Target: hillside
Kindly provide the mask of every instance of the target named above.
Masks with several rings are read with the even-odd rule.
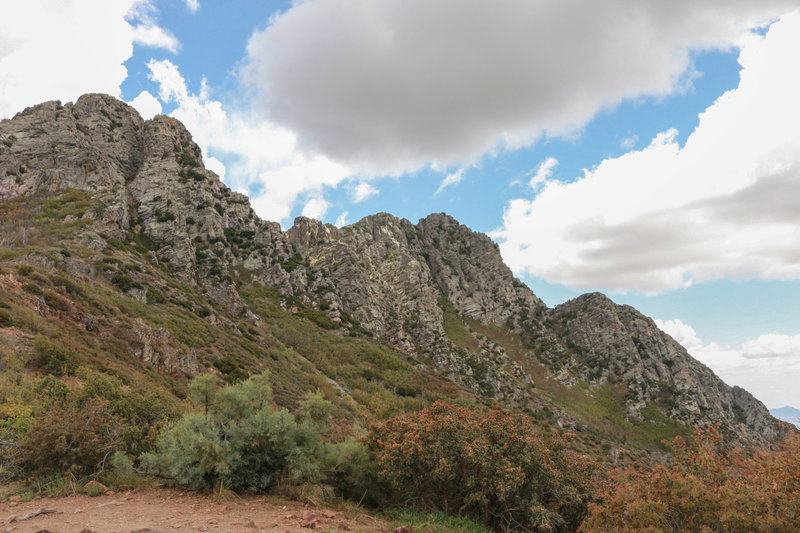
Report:
[[[136,406],[158,404],[159,409],[138,413],[131,425],[153,424],[185,409],[186,385],[190,377],[214,371],[231,382],[268,368],[277,404],[293,409],[305,393],[317,389],[334,404],[342,435],[370,421],[445,398],[465,405],[500,404],[525,411],[543,428],[569,428],[576,432],[579,446],[606,460],[638,460],[661,449],[661,439],[687,432],[691,426],[720,423],[727,436],[744,445],[772,441],[783,431],[761,403],[741,388],[728,386],[640,312],[591,293],[550,309],[510,272],[492,241],[443,214],[432,214],[416,224],[381,213],[342,228],[299,217],[288,231],[257,217],[245,196],[231,191],[203,165],[200,151],[179,121],[161,115],[144,122],[132,107],[105,95],[85,95],[72,105],[47,101],[0,123],[0,361],[6,369],[2,390],[3,430],[11,431],[30,422],[29,392],[47,373],[72,388],[100,382],[119,390]]]

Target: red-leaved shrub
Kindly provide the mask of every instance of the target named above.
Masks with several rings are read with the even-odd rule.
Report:
[[[592,462],[569,450],[567,437],[541,435],[524,416],[493,409],[483,414],[438,401],[430,407],[414,413],[400,415],[373,426],[365,442],[377,458],[379,477],[393,488],[398,502],[428,509],[469,516],[497,530],[537,531],[559,531],[574,530],[585,516],[591,484]]]
[[[669,465],[661,464],[649,469],[619,470],[611,474],[607,489],[599,492],[604,495],[600,504],[591,504],[589,517],[580,529],[582,533],[619,532],[760,532],[783,533],[797,532],[800,521],[800,438],[795,432],[788,437],[777,451],[765,451],[752,454],[726,446],[719,432],[714,427],[704,431],[698,430],[692,443],[688,444],[679,436],[671,444],[675,460]]]

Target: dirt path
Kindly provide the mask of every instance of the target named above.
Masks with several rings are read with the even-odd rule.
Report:
[[[305,508],[301,503],[287,502],[265,497],[234,497],[226,501],[190,492],[166,489],[149,489],[94,497],[82,495],[72,497],[48,498],[26,502],[0,502],[0,532],[33,533],[44,530],[54,533],[79,533],[86,528],[93,533],[167,532],[172,533],[204,531],[211,532],[278,532],[293,533],[308,532],[312,529],[326,533],[337,532],[371,533],[391,531],[386,522],[362,512],[355,517],[348,513],[321,508]],[[9,521],[14,516],[20,518],[39,509],[56,509],[57,513],[39,515],[23,521]]]

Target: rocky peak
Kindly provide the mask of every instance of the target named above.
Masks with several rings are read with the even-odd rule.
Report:
[[[417,226],[423,246],[423,252],[438,287],[460,312],[467,316],[487,323],[517,326],[528,313],[541,314],[546,307],[526,286],[517,280],[503,261],[496,243],[484,234],[474,232],[444,213],[431,215],[419,221]]]
[[[707,425],[723,423],[739,434],[748,434],[748,427],[758,427],[758,434],[769,439],[777,436],[778,430],[764,405],[742,389],[728,386],[707,367],[690,356],[682,346],[656,326],[652,319],[643,315],[631,306],[616,304],[599,292],[583,295],[558,306],[547,315],[548,325],[564,342],[571,354],[570,371],[578,374],[583,381],[597,385],[621,383],[627,387],[626,412],[633,419],[642,419],[644,409],[655,406],[672,418],[691,425]]]
[[[293,225],[286,233],[286,239],[299,253],[305,253],[312,247],[321,245],[330,240],[337,231],[336,227],[329,224],[324,224],[317,220],[301,216],[296,218]]]

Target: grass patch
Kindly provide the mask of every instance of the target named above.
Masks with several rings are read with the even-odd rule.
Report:
[[[427,533],[492,533],[489,529],[467,518],[447,515],[442,513],[432,513],[410,509],[390,509],[382,513],[385,518],[391,522],[390,527],[408,526],[412,531],[423,531]]]
[[[442,296],[437,302],[443,312],[443,327],[446,335],[457,347],[474,352],[479,352],[479,344],[477,340],[469,331],[466,326],[459,317],[455,308],[452,304],[446,297]]]

